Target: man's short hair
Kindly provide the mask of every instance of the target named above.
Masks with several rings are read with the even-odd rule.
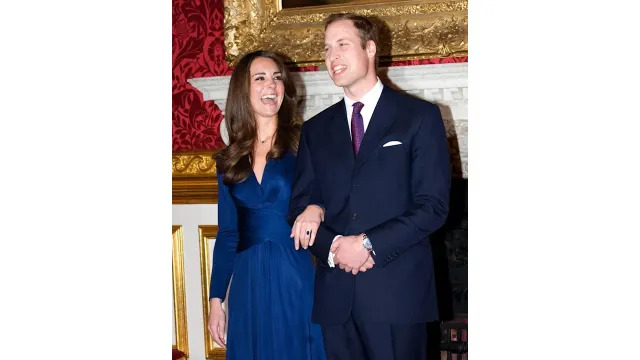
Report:
[[[376,44],[375,65],[376,70],[379,62],[379,31],[376,25],[366,17],[352,13],[337,13],[329,15],[325,21],[325,31],[331,23],[341,20],[350,20],[359,32],[362,48],[366,50],[366,45],[369,40],[371,40]]]

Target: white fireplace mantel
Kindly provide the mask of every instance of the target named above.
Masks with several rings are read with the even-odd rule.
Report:
[[[467,140],[468,118],[467,112],[468,96],[468,63],[453,63],[449,64],[439,64],[389,67],[380,69],[379,75],[383,83],[412,95],[437,104],[440,108],[450,141],[452,157],[460,163],[454,164],[454,172],[467,178]],[[342,88],[335,86],[326,71],[294,73],[298,94],[303,101],[302,116],[307,120],[326,108],[342,99],[344,95]],[[224,113],[230,76],[218,76],[216,77],[192,78],[187,81],[202,92],[204,100],[213,100]],[[225,127],[222,122],[220,131],[224,141],[228,139]]]

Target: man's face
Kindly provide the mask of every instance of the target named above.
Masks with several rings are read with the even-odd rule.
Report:
[[[369,41],[365,49],[363,49],[358,29],[353,24],[351,20],[339,20],[332,23],[326,28],[325,35],[325,45],[324,49],[325,61],[329,75],[337,86],[348,88],[356,87],[367,78],[372,76],[375,80],[375,72],[371,71],[371,65],[375,60],[375,42]]]

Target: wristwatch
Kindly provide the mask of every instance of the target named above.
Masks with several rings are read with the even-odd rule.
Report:
[[[374,250],[373,250],[371,241],[365,233],[362,234],[363,238],[363,247],[374,255],[376,255]]]

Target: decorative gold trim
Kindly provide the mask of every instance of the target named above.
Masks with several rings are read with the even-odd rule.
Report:
[[[209,247],[209,240],[217,237],[218,225],[199,225],[199,232],[200,257],[201,273],[201,279],[202,297],[204,328],[205,351],[206,359],[215,360],[224,360],[226,357],[226,351],[223,349],[214,347],[214,343],[208,331],[207,326],[210,308],[209,305],[209,290],[211,267],[211,263]]]
[[[218,190],[215,161],[215,151],[194,151],[190,152],[174,152],[172,155],[172,204],[210,204],[217,203],[218,199]]]
[[[367,16],[375,16],[384,23],[379,51],[382,60],[402,60],[441,57],[468,56],[468,0],[451,0],[371,1],[367,4],[354,4],[305,7],[294,9],[281,9],[280,0],[225,0],[224,31],[227,59],[233,67],[239,57],[248,52],[260,49],[270,49],[287,55],[291,61],[299,65],[316,65],[324,63],[322,53],[324,34],[324,20],[329,14],[339,12],[351,12]]]
[[[185,357],[189,356],[187,319],[185,278],[184,265],[183,233],[182,226],[176,225],[172,225],[172,236],[173,240],[172,249],[172,269],[173,287],[174,315],[176,327],[176,341],[175,348],[185,353]]]

